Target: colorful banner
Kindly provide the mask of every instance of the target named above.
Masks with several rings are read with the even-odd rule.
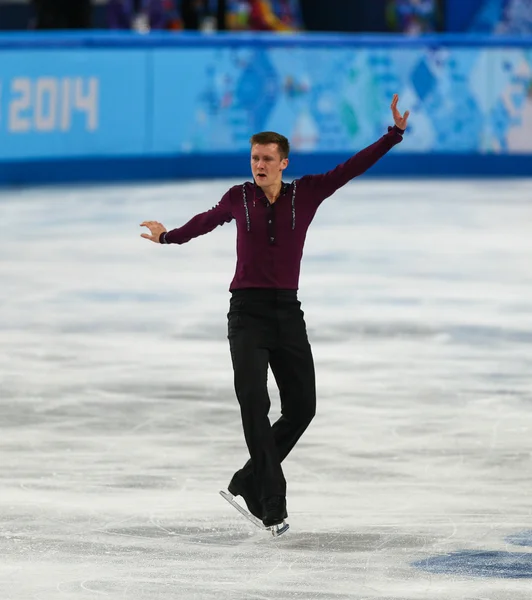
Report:
[[[532,50],[458,47],[317,49],[303,48],[251,48],[177,49],[158,51],[154,57],[154,119],[153,150],[162,153],[218,152],[247,150],[250,135],[259,130],[277,130],[291,139],[293,149],[306,152],[355,151],[373,142],[390,124],[389,104],[393,94],[399,92],[402,110],[410,109],[412,114],[408,136],[397,150],[403,152],[466,153],[532,153]]]
[[[532,47],[497,47],[390,42],[349,45],[337,37],[332,45],[316,45],[312,37],[295,37],[292,44],[254,43],[252,38],[203,38],[164,38],[164,43],[127,37],[132,47],[97,47],[97,43],[81,48],[0,49],[0,160],[26,160],[46,158],[191,156],[195,154],[248,152],[250,135],[261,130],[276,130],[288,136],[296,153],[354,153],[383,134],[391,123],[389,104],[394,93],[400,94],[400,109],[411,111],[409,131],[396,153],[499,155],[532,154]]]
[[[146,52],[135,50],[66,49],[62,50],[40,48],[35,50],[0,50],[0,159],[19,159],[140,154],[144,152],[147,136],[146,102],[148,98],[146,80]]]

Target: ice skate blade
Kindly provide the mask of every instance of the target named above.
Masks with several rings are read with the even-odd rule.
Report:
[[[266,528],[262,522],[240,505],[238,503],[234,498],[232,494],[223,490],[222,489],[219,493],[224,499],[236,509],[246,518],[257,527],[260,529],[265,530]]]
[[[265,526],[262,522],[240,505],[238,503],[230,492],[226,492],[224,489],[218,492],[222,497],[252,523],[260,529],[270,531],[274,537],[278,537],[285,533],[289,528],[289,524],[284,521],[282,523],[271,526]]]
[[[274,537],[278,537],[284,534],[289,528],[289,524],[284,521],[280,524],[279,524],[268,527]]]

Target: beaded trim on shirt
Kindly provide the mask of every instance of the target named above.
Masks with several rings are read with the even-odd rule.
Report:
[[[242,187],[243,193],[243,199],[246,217],[246,224],[247,230],[249,233],[250,229],[250,219],[246,193],[246,184],[244,183]]]
[[[295,210],[295,203],[296,189],[297,183],[295,180],[293,183],[292,205],[292,230],[296,229],[295,228],[295,219],[296,215]]]
[[[246,218],[246,228],[249,233],[250,230],[250,218],[248,205],[247,198],[246,188],[246,184],[243,184],[242,188],[243,194],[243,200]],[[291,204],[292,202],[292,230],[296,229],[295,228],[296,219],[295,202],[297,183],[295,180],[293,183],[293,190]]]

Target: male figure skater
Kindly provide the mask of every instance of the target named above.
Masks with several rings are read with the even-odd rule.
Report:
[[[377,141],[325,174],[305,176],[289,184],[282,181],[283,172],[288,166],[289,142],[283,135],[271,132],[257,133],[251,139],[251,169],[254,181],[234,186],[227,191],[215,207],[194,217],[182,227],[168,231],[160,222],[148,221],[141,223],[151,231],[140,235],[144,238],[162,244],[182,244],[235,219],[237,231],[237,261],[235,275],[229,289],[231,293],[228,321],[228,336],[233,367],[235,391],[240,405],[243,428],[250,459],[231,479],[228,489],[231,494],[243,497],[250,511],[268,527],[281,524],[287,517],[286,502],[286,484],[281,464],[315,416],[316,402],[314,364],[303,315],[297,295],[300,267],[306,233],[320,204],[338,189],[366,171],[402,139],[410,112],[401,115],[397,108],[398,96],[394,95],[391,107],[395,126]],[[267,367],[270,366],[280,392],[281,416],[272,426],[268,417],[270,404],[267,388]]]

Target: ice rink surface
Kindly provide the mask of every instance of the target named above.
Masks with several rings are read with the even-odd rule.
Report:
[[[532,180],[375,180],[360,177],[323,203],[308,234],[299,290],[317,368],[318,412],[312,425],[283,465],[288,481],[289,532],[277,540],[253,527],[217,495],[247,458],[233,385],[225,322],[235,261],[234,222],[181,246],[159,246],[140,238],[142,220],[159,220],[172,229],[215,204],[234,180],[176,184],[7,190],[0,192],[1,229],[0,257],[0,600],[74,600],[97,598],[144,600],[531,600],[532,589]],[[278,395],[271,379],[272,418],[278,415]]]

